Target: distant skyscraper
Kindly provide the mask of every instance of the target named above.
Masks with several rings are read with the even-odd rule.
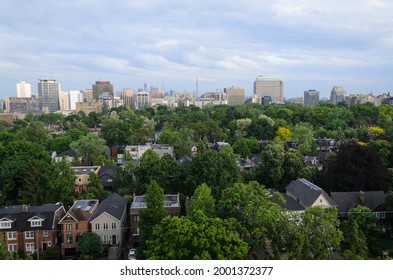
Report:
[[[283,91],[284,89],[284,85],[282,80],[278,78],[272,78],[261,76],[259,76],[254,83],[254,95],[256,95],[257,99],[257,100],[261,100],[262,97],[266,96],[270,96],[272,100],[272,103],[283,103],[284,101]]]
[[[345,98],[346,92],[344,88],[340,86],[334,86],[331,91],[331,96],[330,100],[333,105],[336,105],[337,103],[345,101]]]
[[[245,100],[245,92],[244,88],[235,87],[231,87],[229,88],[224,88],[224,93],[228,94],[227,95],[228,106],[229,105],[237,105],[244,104]]]
[[[92,86],[93,93],[93,97],[94,101],[101,101],[109,99],[113,99],[114,95],[114,88],[112,84],[111,85],[109,81],[96,81]]]
[[[304,92],[304,105],[306,106],[310,106],[317,105],[319,102],[319,93],[320,92],[313,89]]]
[[[91,89],[85,89],[83,92],[84,102],[93,102],[94,98],[93,100],[93,90]]]
[[[23,81],[19,82],[21,83],[17,83],[16,88],[17,86],[17,97],[20,98],[30,98],[32,94],[31,86],[32,85]]]
[[[150,105],[150,97],[149,92],[143,91],[139,91],[136,96],[136,109],[141,109],[145,107],[149,107]]]
[[[60,110],[59,98],[60,90],[60,84],[56,81],[58,80],[44,79],[40,79],[38,83],[39,109],[45,112],[56,112]]]
[[[76,90],[71,90],[69,93],[69,109],[72,110],[76,110],[76,103],[79,102],[83,102],[82,93],[80,91]]]
[[[120,98],[122,99],[125,106],[134,108],[135,106],[135,96],[134,98],[135,93],[133,89],[123,89],[120,93]]]
[[[60,111],[62,111],[62,112],[70,110],[69,96],[69,92],[62,91],[59,95]]]

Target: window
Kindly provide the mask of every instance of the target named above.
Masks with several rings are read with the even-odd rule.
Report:
[[[82,179],[80,178],[78,178],[78,182],[82,182]]]
[[[72,231],[72,224],[66,224],[66,231]]]
[[[16,252],[17,250],[17,244],[8,244],[8,251],[11,252]]]
[[[1,221],[0,224],[0,228],[4,229],[7,228],[11,228],[11,222],[9,221]]]
[[[381,218],[384,219],[386,218],[386,212],[381,212]]]
[[[48,237],[49,235],[48,230],[44,230],[43,233],[43,235],[44,237]]]
[[[35,251],[35,247],[34,243],[26,243],[26,252],[33,252]]]
[[[7,240],[16,240],[16,232],[7,232]]]
[[[73,242],[73,235],[71,234],[67,234],[67,244],[69,244]]]
[[[139,220],[139,215],[133,215],[133,220],[134,222],[138,222]]]
[[[112,178],[109,178],[108,177],[107,182],[111,182],[110,183],[114,180]]]
[[[34,239],[34,231],[26,231],[25,234],[25,239]]]
[[[99,223],[95,223],[95,230],[100,230],[100,224]]]
[[[103,228],[104,230],[108,230],[108,227],[109,229],[108,223],[103,223]]]
[[[109,244],[109,236],[105,235],[101,238],[103,238],[102,242],[103,240],[103,244]]]
[[[38,227],[42,226],[42,221],[40,220],[32,220],[31,223],[31,227]]]
[[[133,227],[132,232],[134,236],[139,236],[139,232],[140,232],[139,228],[134,228]]]
[[[117,228],[117,224],[116,223],[112,223],[112,229],[116,229]]]

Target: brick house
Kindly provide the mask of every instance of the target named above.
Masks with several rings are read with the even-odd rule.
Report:
[[[61,235],[62,237],[61,248],[63,256],[68,257],[72,257],[76,256],[79,248],[79,239],[82,234],[91,230],[90,225],[90,220],[93,215],[98,208],[99,202],[97,199],[92,199],[90,200],[80,200],[76,201],[72,207],[68,211],[64,216],[58,223],[61,227]]]
[[[26,255],[30,255],[35,252],[38,253],[38,257],[50,247],[59,244],[59,238],[58,223],[65,213],[65,209],[61,203],[57,203],[55,204],[47,204],[39,206],[20,205],[12,206],[8,206],[0,209],[0,233],[4,234],[4,239],[6,240],[9,252],[23,251]]]
[[[75,193],[82,194],[86,193],[88,188],[88,186],[90,183],[90,173],[92,172],[98,175],[100,170],[100,166],[78,166],[76,167],[70,167],[74,170],[75,176]]]

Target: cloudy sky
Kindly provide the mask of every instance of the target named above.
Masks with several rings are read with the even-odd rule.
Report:
[[[146,82],[150,86],[179,91],[196,91],[196,76],[199,81],[199,93],[232,86],[245,87],[247,97],[252,94],[253,82],[260,75],[281,78],[284,82],[284,97],[302,96],[305,90],[318,89],[323,97],[328,97],[333,86],[341,85],[350,93],[380,93],[393,91],[393,0],[273,0],[244,0],[240,1],[214,0],[185,1],[181,0],[109,0],[72,0],[1,0],[0,21],[0,98],[16,95],[16,82],[23,81],[31,83],[33,91],[37,91],[37,78],[59,79],[63,90],[76,90],[88,88],[97,80],[110,80],[116,91],[126,88],[141,89]]]

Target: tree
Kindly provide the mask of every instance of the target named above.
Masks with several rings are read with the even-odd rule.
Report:
[[[138,250],[138,258],[141,259],[145,258],[143,251],[146,247],[146,241],[150,239],[153,231],[154,226],[160,223],[163,218],[168,214],[164,209],[164,192],[162,188],[158,185],[156,181],[151,181],[147,188],[145,196],[146,208],[140,210],[140,219],[139,226],[141,229],[141,235],[142,235],[140,247],[141,250]]]
[[[118,145],[123,145],[128,143],[128,139],[132,136],[131,129],[131,125],[127,122],[120,119],[114,110],[108,117],[104,118],[101,130],[101,134],[102,136],[110,147]]]
[[[312,171],[307,167],[304,161],[304,157],[299,151],[295,150],[290,150],[286,152],[285,153],[285,154],[283,166],[284,171],[283,180],[283,185],[286,186],[292,181],[301,178],[311,179],[312,175]]]
[[[100,248],[100,237],[96,233],[90,232],[85,232],[80,236],[79,245],[79,252],[83,255],[91,255],[98,252]]]
[[[84,195],[84,199],[96,199],[103,200],[108,194],[108,192],[104,190],[104,188],[96,173],[92,172],[88,174],[90,175],[89,176],[90,182],[88,186],[87,191]]]
[[[297,142],[297,146],[299,151],[304,155],[308,155],[313,153],[315,149],[315,144],[313,141],[313,131],[312,127],[308,124],[304,123],[299,123],[301,124],[296,124],[292,129],[292,139]]]
[[[201,211],[209,218],[214,218],[216,215],[215,206],[215,202],[213,197],[211,194],[211,189],[204,183],[199,186],[196,189],[193,196],[191,197],[189,207],[187,211],[187,215],[192,219],[196,215],[196,211]]]
[[[259,141],[254,138],[240,138],[234,142],[233,147],[234,152],[239,155],[243,158],[245,158],[251,154],[252,153],[259,153],[260,151],[260,145]]]
[[[208,260],[232,260],[244,259],[247,257],[248,249],[247,243],[241,240],[234,232],[235,225],[233,220],[229,221],[216,218],[209,218],[204,215],[202,211],[196,211],[195,218],[191,220],[185,217],[165,217],[160,224],[155,227],[152,236],[147,242],[147,248],[145,252],[148,259],[154,259],[173,260],[177,259],[186,260],[199,260],[203,259]]]
[[[70,143],[70,147],[75,149],[77,150],[77,154],[85,159],[85,163],[88,167],[89,166],[91,165],[94,159],[95,159],[102,154],[103,154],[106,148],[105,144],[105,140],[101,138],[97,135],[93,133],[88,133],[87,135],[80,137],[77,141]]]
[[[7,243],[5,239],[3,233],[1,233],[0,236],[0,260],[12,260],[13,258],[12,254],[8,251]]]
[[[333,249],[338,249],[343,238],[342,232],[339,227],[340,223],[338,217],[338,210],[332,207],[324,208],[318,206],[316,207],[312,207],[306,208],[305,212],[300,216],[299,220],[300,222],[296,230],[296,240],[290,249],[288,254],[290,258],[306,260],[308,259],[321,260],[329,259]]]
[[[276,132],[277,135],[281,140],[286,141],[290,140],[292,135],[291,131],[287,128],[283,127],[279,127]]]
[[[342,246],[343,255],[345,259],[354,260],[362,260],[367,259],[369,251],[367,244],[366,237],[363,232],[359,228],[357,222],[353,220],[352,222],[347,221],[343,224],[343,228],[344,238]]]
[[[51,198],[52,201],[61,201],[64,206],[70,206],[74,203],[75,185],[75,171],[71,168],[70,164],[63,160],[53,164],[53,170],[51,178],[50,176]]]
[[[257,171],[258,181],[270,188],[275,188],[281,191],[282,187],[282,181],[284,174],[284,170],[283,166],[285,158],[285,154],[284,149],[282,145],[271,142],[266,145],[261,154],[262,162],[257,168],[256,173]]]
[[[329,161],[324,178],[327,188],[331,191],[374,191],[381,190],[386,191],[388,188],[389,177],[387,168],[382,163],[376,151],[372,148],[360,145],[355,142],[348,142],[340,146],[336,156]]]

